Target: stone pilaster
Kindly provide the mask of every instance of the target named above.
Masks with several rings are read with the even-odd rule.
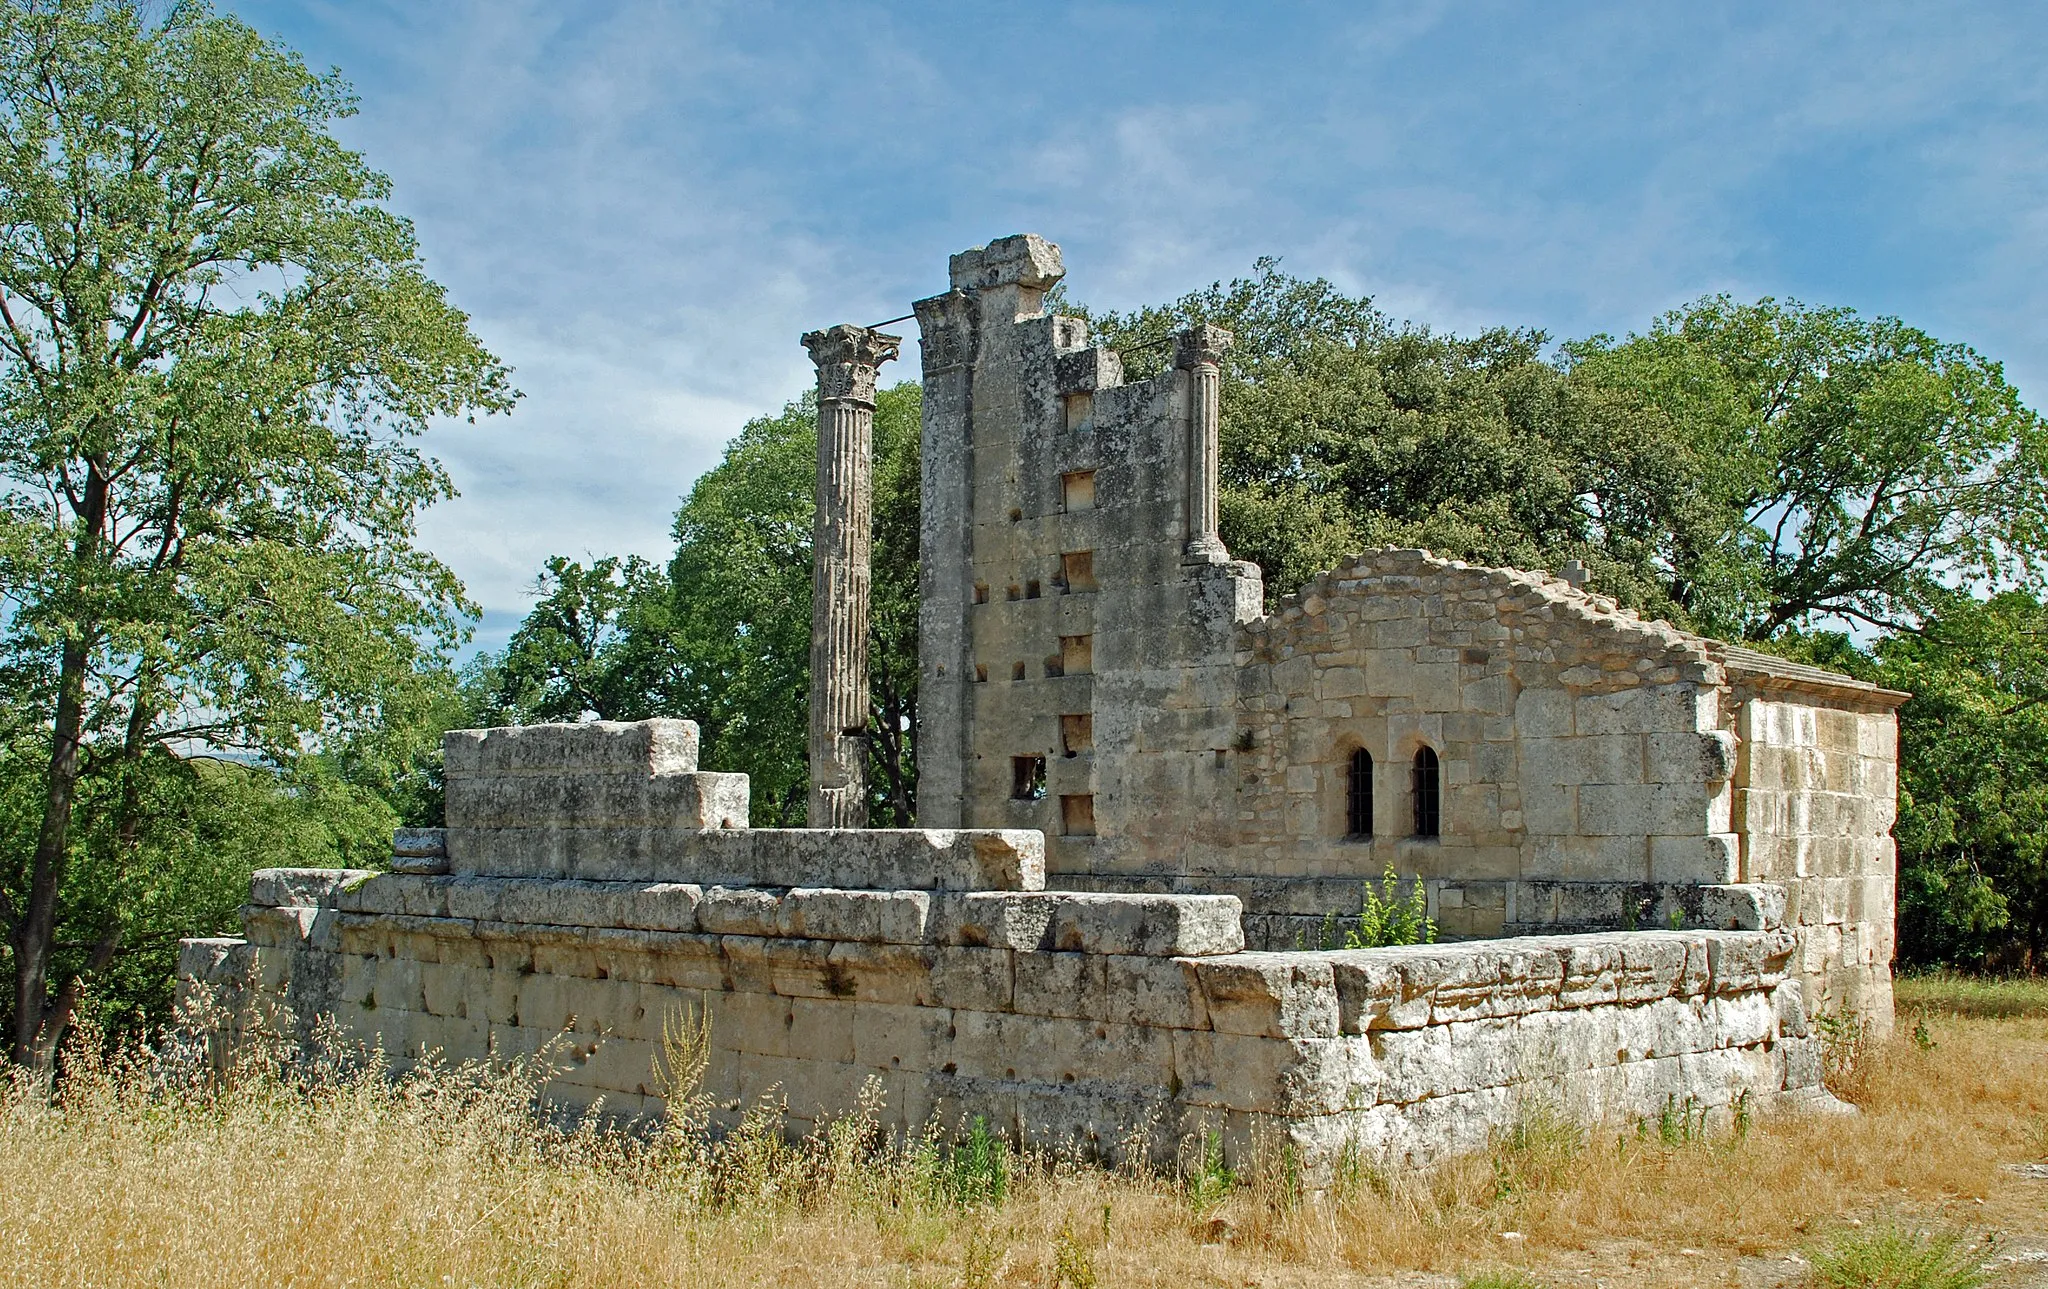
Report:
[[[1218,497],[1220,474],[1220,364],[1224,353],[1235,341],[1229,331],[1205,324],[1185,330],[1176,337],[1175,367],[1187,373],[1187,422],[1188,430],[1186,524],[1184,560],[1189,563],[1220,563],[1229,560],[1228,552],[1219,536]]]
[[[917,819],[925,827],[961,828],[969,749],[969,618],[972,581],[972,388],[978,339],[977,312],[972,296],[958,289],[913,304],[921,333],[923,389],[921,433],[919,651]]]
[[[878,365],[897,356],[900,338],[845,323],[801,337],[818,369],[818,433],[809,727],[810,784],[807,821],[812,828],[860,828],[866,825],[866,725],[869,703],[867,636],[871,585],[872,433]]]

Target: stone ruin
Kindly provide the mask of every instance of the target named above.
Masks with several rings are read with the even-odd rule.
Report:
[[[1822,1012],[1890,1026],[1897,693],[1646,621],[1567,576],[1471,566],[1411,549],[1355,555],[1267,612],[1259,569],[1231,559],[1217,531],[1219,367],[1231,336],[1212,326],[1182,332],[1163,375],[1127,383],[1117,352],[1088,344],[1086,324],[1039,308],[1062,269],[1056,246],[1019,235],[952,257],[950,290],[914,306],[924,342],[918,829],[865,829],[866,600],[874,386],[898,338],[846,325],[804,337],[820,372],[820,445],[812,661],[810,829],[750,829],[746,776],[699,770],[696,726],[675,720],[453,731],[446,736],[447,828],[401,831],[390,871],[270,870],[256,874],[242,938],[186,941],[179,970],[185,987],[250,985],[399,1059],[562,1053],[548,1098],[634,1117],[662,1113],[655,1062],[665,1024],[685,1013],[711,1019],[709,1090],[728,1120],[765,1096],[785,1099],[795,1129],[852,1109],[872,1083],[899,1128],[982,1116],[1013,1139],[1166,1157],[1191,1134],[1218,1131],[1232,1154],[1284,1142],[1313,1170],[1349,1151],[1409,1162],[1480,1144],[1540,1100],[1587,1119],[1828,1103],[1814,1021]],[[1446,943],[1391,948],[1303,949],[1388,866],[1421,885]]]

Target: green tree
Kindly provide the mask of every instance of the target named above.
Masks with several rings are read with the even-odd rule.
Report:
[[[520,721],[575,721],[589,714],[604,720],[634,720],[657,714],[661,692],[674,681],[664,673],[670,652],[666,647],[671,598],[660,569],[640,557],[601,557],[586,566],[564,557],[551,557],[535,583],[539,598],[491,669],[488,705],[493,718]]]
[[[1815,657],[1915,695],[1900,711],[1899,820],[1894,832],[1899,847],[1900,957],[1907,962],[1977,965],[1996,959],[2039,971],[2048,954],[2048,609],[2032,595],[2008,591],[1983,601],[1956,595],[1918,631],[1889,635],[1862,655],[1835,637],[1832,657]]]
[[[719,465],[698,480],[675,518],[676,553],[670,565],[676,684],[666,694],[669,712],[703,721],[707,764],[751,774],[757,816],[784,825],[801,825],[805,812],[812,541],[817,443],[815,398],[808,394],[776,415],[747,423]],[[875,419],[874,560],[870,628],[870,774],[873,821],[907,827],[914,819],[915,769],[910,736],[915,717],[918,500],[920,387],[905,383],[879,391]]]
[[[152,868],[155,795],[193,751],[238,751],[290,773],[313,752],[419,702],[459,633],[461,586],[443,565],[411,545],[417,510],[452,491],[442,470],[409,442],[434,416],[506,410],[515,398],[505,373],[422,269],[411,226],[382,207],[390,185],[327,131],[354,107],[347,85],[200,3],[180,3],[151,21],[120,0],[0,1],[0,593],[6,595],[4,659],[16,723],[7,742],[39,762],[32,833],[0,861],[0,905],[12,959],[11,1058],[47,1067],[87,980],[133,949],[131,912],[166,875]]]
[[[1961,589],[1981,594],[2012,586],[2039,587],[2048,565],[2048,423],[2026,406],[1997,363],[1892,319],[1768,299],[1746,305],[1715,295],[1662,317],[1646,333],[1618,342],[1600,336],[1564,347],[1573,378],[1625,399],[1659,442],[1682,442],[1684,468],[1698,489],[1673,519],[1653,558],[1671,599],[1703,630],[1735,638],[1765,641],[1792,624],[1833,619],[1889,630],[1914,627]]]
[[[701,722],[705,765],[751,775],[754,820],[763,825],[801,825],[805,817],[812,543],[817,442],[815,399],[808,394],[773,416],[751,420],[727,448],[721,463],[698,479],[674,519],[676,549],[664,579],[634,560],[599,559],[588,566],[552,559],[540,583],[543,597],[487,671],[494,719],[575,719],[587,710],[615,720],[672,714]],[[870,815],[875,822],[906,826],[915,821],[914,723],[918,669],[916,647],[920,390],[908,382],[879,392],[875,424],[874,568],[870,625]]]
[[[1668,608],[1649,550],[1649,536],[1679,504],[1664,497],[1685,478],[1683,450],[1645,437],[1663,431],[1605,388],[1572,379],[1547,357],[1543,332],[1501,328],[1464,338],[1392,322],[1366,297],[1349,297],[1325,280],[1295,278],[1264,258],[1249,277],[1211,285],[1163,306],[1091,316],[1100,339],[1125,351],[1127,372],[1140,378],[1165,367],[1172,332],[1202,321],[1228,327],[1238,339],[1225,364],[1222,387],[1222,534],[1234,553],[1262,565],[1270,596],[1288,592],[1350,551],[1383,544],[1420,544],[1456,557],[1532,568],[1583,559],[1611,593],[1661,612]]]

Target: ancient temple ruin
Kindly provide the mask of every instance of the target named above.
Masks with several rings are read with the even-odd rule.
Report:
[[[1348,1149],[1411,1160],[1478,1143],[1541,1096],[1588,1117],[1823,1102],[1813,1018],[1823,1012],[1889,1025],[1897,693],[1643,620],[1573,579],[1386,550],[1355,555],[1267,611],[1259,569],[1230,558],[1217,529],[1219,374],[1231,337],[1213,326],[1183,332],[1162,375],[1126,382],[1119,356],[1040,304],[1063,270],[1056,246],[1019,235],[952,257],[949,290],[916,303],[923,362],[919,829],[863,830],[869,442],[876,370],[898,339],[847,325],[805,336],[821,379],[809,830],[751,830],[745,776],[699,771],[695,727],[684,720],[450,732],[446,830],[404,834],[389,874],[274,870],[257,875],[243,939],[187,942],[186,980],[255,985],[400,1057],[529,1053],[552,1041],[573,1053],[549,1095],[631,1114],[660,1112],[654,1053],[665,1020],[685,1010],[712,1018],[712,1090],[730,1114],[761,1096],[782,1096],[798,1125],[848,1110],[872,1081],[901,1126],[978,1113],[1020,1138],[1162,1153],[1196,1130],[1292,1143],[1314,1167]],[[1302,949],[1387,866],[1422,883],[1446,944],[1381,949]]]

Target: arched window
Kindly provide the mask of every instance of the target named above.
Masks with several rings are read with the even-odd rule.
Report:
[[[1365,748],[1357,748],[1349,759],[1347,779],[1347,836],[1368,837],[1373,834],[1373,788],[1372,781],[1373,759]]]
[[[1414,835],[1418,837],[1437,837],[1440,832],[1439,760],[1433,749],[1426,746],[1417,751],[1414,763],[1412,792],[1414,809]]]

